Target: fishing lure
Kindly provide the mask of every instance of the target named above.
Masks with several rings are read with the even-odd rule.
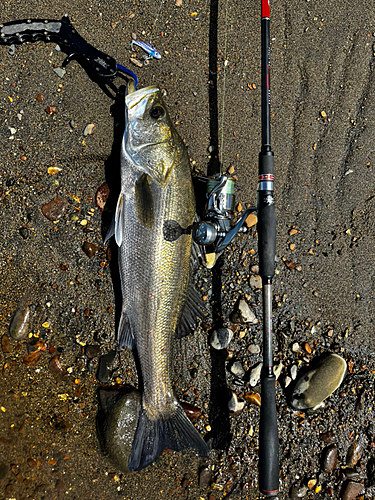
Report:
[[[150,43],[144,42],[137,40],[132,40],[131,45],[131,50],[135,51],[134,50],[133,45],[137,46],[144,50],[148,55],[147,59],[146,60],[154,58],[157,59],[161,59],[161,55],[154,46],[153,47]]]

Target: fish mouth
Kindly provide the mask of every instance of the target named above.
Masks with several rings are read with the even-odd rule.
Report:
[[[125,102],[127,109],[132,109],[133,107],[138,105],[146,96],[154,94],[160,90],[157,86],[149,86],[133,92],[129,91],[127,95],[125,97]]]

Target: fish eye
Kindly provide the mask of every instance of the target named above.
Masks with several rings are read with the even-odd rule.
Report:
[[[151,109],[150,114],[153,119],[160,119],[164,117],[165,115],[165,111],[163,107],[159,105],[156,105]]]

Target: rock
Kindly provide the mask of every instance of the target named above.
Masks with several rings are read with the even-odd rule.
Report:
[[[52,375],[55,382],[60,383],[64,383],[68,382],[69,378],[68,377],[65,369],[63,369],[59,361],[59,357],[55,354],[50,361],[48,366],[49,370]]]
[[[294,342],[292,345],[292,352],[300,352],[301,349],[299,344],[298,342]]]
[[[335,439],[335,435],[333,431],[328,431],[320,434],[319,437],[322,441],[328,444],[330,444],[334,442],[336,438]]]
[[[61,198],[57,198],[52,200],[48,203],[42,206],[41,210],[43,214],[48,220],[53,221],[58,221],[64,214],[68,206],[67,201],[61,199]]]
[[[260,346],[256,344],[251,344],[247,347],[247,351],[251,354],[259,354],[260,352]]]
[[[228,402],[228,406],[229,410],[236,413],[240,411],[244,408],[245,402],[246,401],[243,401],[239,400],[237,393],[233,391],[231,391],[231,396]]]
[[[243,378],[243,377],[245,374],[246,373],[240,361],[234,361],[230,367],[230,372],[238,378]]]
[[[349,446],[346,457],[346,466],[348,467],[352,467],[356,465],[362,453],[362,448],[358,443],[354,442]]]
[[[8,335],[6,334],[4,334],[1,339],[1,349],[3,353],[8,353],[12,352],[12,346]]]
[[[330,444],[332,445],[327,446],[322,452],[321,458],[322,468],[324,472],[331,473],[335,470],[336,466],[337,466],[338,458],[337,448],[335,444]]]
[[[278,379],[281,373],[282,369],[284,365],[282,363],[278,363],[280,364],[274,366],[273,368],[273,372],[275,376],[276,380]]]
[[[128,465],[135,433],[138,423],[138,419],[141,402],[141,397],[139,392],[132,388],[124,388],[120,390],[102,389],[98,392],[99,400],[99,408],[97,418],[97,428],[99,440],[102,450],[108,457],[117,469],[123,472],[128,472]]]
[[[40,359],[42,352],[46,351],[47,345],[41,341],[37,341],[34,345],[30,346],[28,346],[28,354],[24,356],[23,361],[23,363],[27,366],[34,366]]]
[[[95,128],[95,124],[91,124],[93,123],[89,124],[85,127],[84,132],[83,131],[84,136],[91,135],[93,132]]]
[[[284,387],[287,388],[290,384],[292,382],[292,378],[287,375],[284,378]]]
[[[95,203],[96,205],[99,209],[101,213],[102,213],[108,198],[110,191],[108,186],[107,183],[103,183],[97,190],[95,194]]]
[[[232,339],[234,334],[232,330],[228,328],[221,328],[213,331],[211,335],[209,340],[209,344],[214,348],[218,350],[224,349],[227,348]]]
[[[101,350],[100,346],[98,345],[86,345],[85,348],[85,355],[90,359],[95,358],[100,356]]]
[[[352,500],[356,498],[360,493],[365,485],[363,483],[359,483],[349,480],[344,486],[342,492],[341,499],[344,500]]]
[[[258,275],[252,275],[250,278],[250,287],[253,289],[261,289],[262,287],[262,280],[260,276]]]
[[[295,409],[304,410],[310,408],[314,408],[318,406],[338,388],[342,382],[346,372],[346,361],[338,355],[331,353],[318,359],[297,381],[290,402]]]
[[[19,229],[20,235],[21,235],[23,239],[28,239],[31,233],[30,229],[26,227],[22,227]]]
[[[113,372],[116,361],[116,350],[112,350],[100,357],[98,370],[97,373],[97,378],[99,382],[104,383],[109,383]]]
[[[57,68],[52,68],[55,73],[61,78],[63,78],[66,72],[66,70],[65,69],[60,67],[55,67]]]
[[[198,484],[200,488],[207,488],[211,482],[212,480],[212,471],[210,467],[206,466],[207,467],[202,467],[199,472],[199,479]]]
[[[184,402],[182,402],[180,403],[186,414],[189,419],[193,421],[194,420],[200,417],[202,413],[201,409],[191,404]]]
[[[246,392],[244,396],[245,400],[250,402],[250,403],[255,405],[259,407],[261,406],[261,398],[259,394],[254,392]]]
[[[294,485],[291,489],[289,493],[289,498],[292,499],[303,498],[307,494],[308,490],[307,486],[301,486],[301,487]]]
[[[19,341],[25,339],[28,335],[29,331],[30,315],[30,311],[28,303],[29,294],[26,294],[21,300],[17,308],[14,313],[11,321],[9,327],[9,333],[11,337],[15,340]]]
[[[295,365],[292,365],[290,371],[290,375],[293,381],[294,380],[297,378],[297,374],[298,370],[297,365],[293,364]]]
[[[235,311],[231,314],[230,318],[232,323],[239,324],[245,323],[256,324],[258,323],[258,319],[256,317],[254,313],[250,308],[247,303],[244,299],[240,299],[238,303]]]
[[[256,365],[250,370],[249,377],[249,382],[252,387],[256,386],[258,383],[260,379],[261,370],[262,370],[263,363],[260,363]]]
[[[91,259],[96,252],[97,250],[97,245],[94,244],[87,241],[85,241],[82,246],[82,249],[86,255]]]

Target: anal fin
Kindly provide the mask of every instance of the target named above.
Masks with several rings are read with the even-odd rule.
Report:
[[[128,348],[133,350],[134,344],[134,338],[132,333],[129,319],[126,313],[122,311],[117,334],[118,349]]]

